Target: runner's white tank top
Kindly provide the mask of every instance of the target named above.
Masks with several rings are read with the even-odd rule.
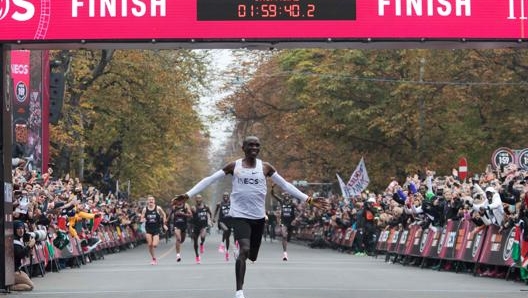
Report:
[[[266,179],[263,170],[262,160],[257,159],[255,168],[243,168],[241,159],[235,161],[235,167],[233,172],[232,185],[232,191],[230,195],[231,206],[229,214],[232,217],[255,219],[261,219],[265,217],[265,200],[267,192]]]

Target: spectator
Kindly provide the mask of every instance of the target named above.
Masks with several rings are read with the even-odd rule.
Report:
[[[34,285],[27,273],[22,270],[23,266],[23,260],[27,257],[29,257],[32,249],[35,245],[35,239],[31,237],[27,238],[25,236],[25,224],[21,221],[17,220],[12,224],[15,232],[14,237],[14,252],[15,274],[15,284],[10,287],[11,290],[16,291],[33,291]]]

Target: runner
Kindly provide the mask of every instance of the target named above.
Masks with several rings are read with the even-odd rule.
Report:
[[[266,228],[266,232],[270,239],[270,242],[274,242],[272,241],[275,240],[275,229],[277,222],[277,216],[276,216],[274,211],[270,210],[266,212],[267,217]]]
[[[145,237],[147,242],[149,252],[152,258],[151,265],[156,265],[158,264],[157,260],[155,256],[155,249],[159,243],[160,226],[163,225],[163,229],[167,230],[167,218],[166,214],[161,207],[156,205],[154,196],[150,195],[147,198],[147,205],[142,211],[141,218],[141,222],[145,223],[145,229],[146,233]]]
[[[193,245],[195,253],[195,259],[197,264],[201,264],[201,257],[200,255],[204,253],[204,244],[207,231],[207,227],[209,226],[209,221],[212,216],[210,209],[207,205],[203,203],[203,198],[199,194],[195,196],[196,205],[192,206],[192,210],[193,238]],[[200,243],[198,246],[198,238],[200,238]],[[199,247],[199,252],[197,251]]]
[[[217,202],[213,218],[213,224],[218,215],[218,227],[222,232],[222,241],[219,246],[219,252],[225,254],[225,260],[229,262],[229,249],[230,243],[231,227],[229,222],[230,218],[229,216],[230,204],[229,193],[225,192],[223,195],[221,202]]]
[[[298,206],[292,199],[288,193],[284,193],[282,198],[275,193],[275,183],[272,187],[271,195],[280,203],[280,224],[282,237],[283,257],[283,261],[288,261],[287,246],[288,242],[290,242],[294,227],[293,223],[295,219],[295,212]]]
[[[297,188],[280,176],[272,165],[257,158],[260,151],[260,140],[254,136],[249,136],[244,139],[242,146],[245,157],[229,163],[220,170],[198,182],[188,193],[178,195],[177,199],[185,201],[204,190],[208,186],[222,179],[227,175],[232,175],[231,209],[229,213],[236,240],[239,242],[240,248],[235,264],[236,282],[236,289],[235,298],[244,298],[243,290],[246,268],[246,260],[256,261],[261,243],[265,218],[265,200],[267,192],[266,178],[269,177],[284,190],[302,201],[319,208],[327,209],[329,205],[325,200],[312,198],[298,190]]]
[[[186,203],[176,200],[172,200],[172,210],[170,215],[171,221],[174,227],[174,233],[176,240],[175,246],[176,252],[176,258],[177,262],[181,262],[181,246],[184,242],[186,237],[187,225],[188,219],[192,217],[191,207]]]

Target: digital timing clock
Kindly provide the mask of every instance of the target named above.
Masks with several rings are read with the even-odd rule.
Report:
[[[197,21],[260,20],[258,21],[271,20],[356,20],[356,0],[197,0]]]

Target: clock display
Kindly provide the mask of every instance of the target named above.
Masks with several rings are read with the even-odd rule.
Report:
[[[268,20],[356,20],[356,0],[197,0],[197,16],[199,21],[250,20],[257,20],[261,21]]]

